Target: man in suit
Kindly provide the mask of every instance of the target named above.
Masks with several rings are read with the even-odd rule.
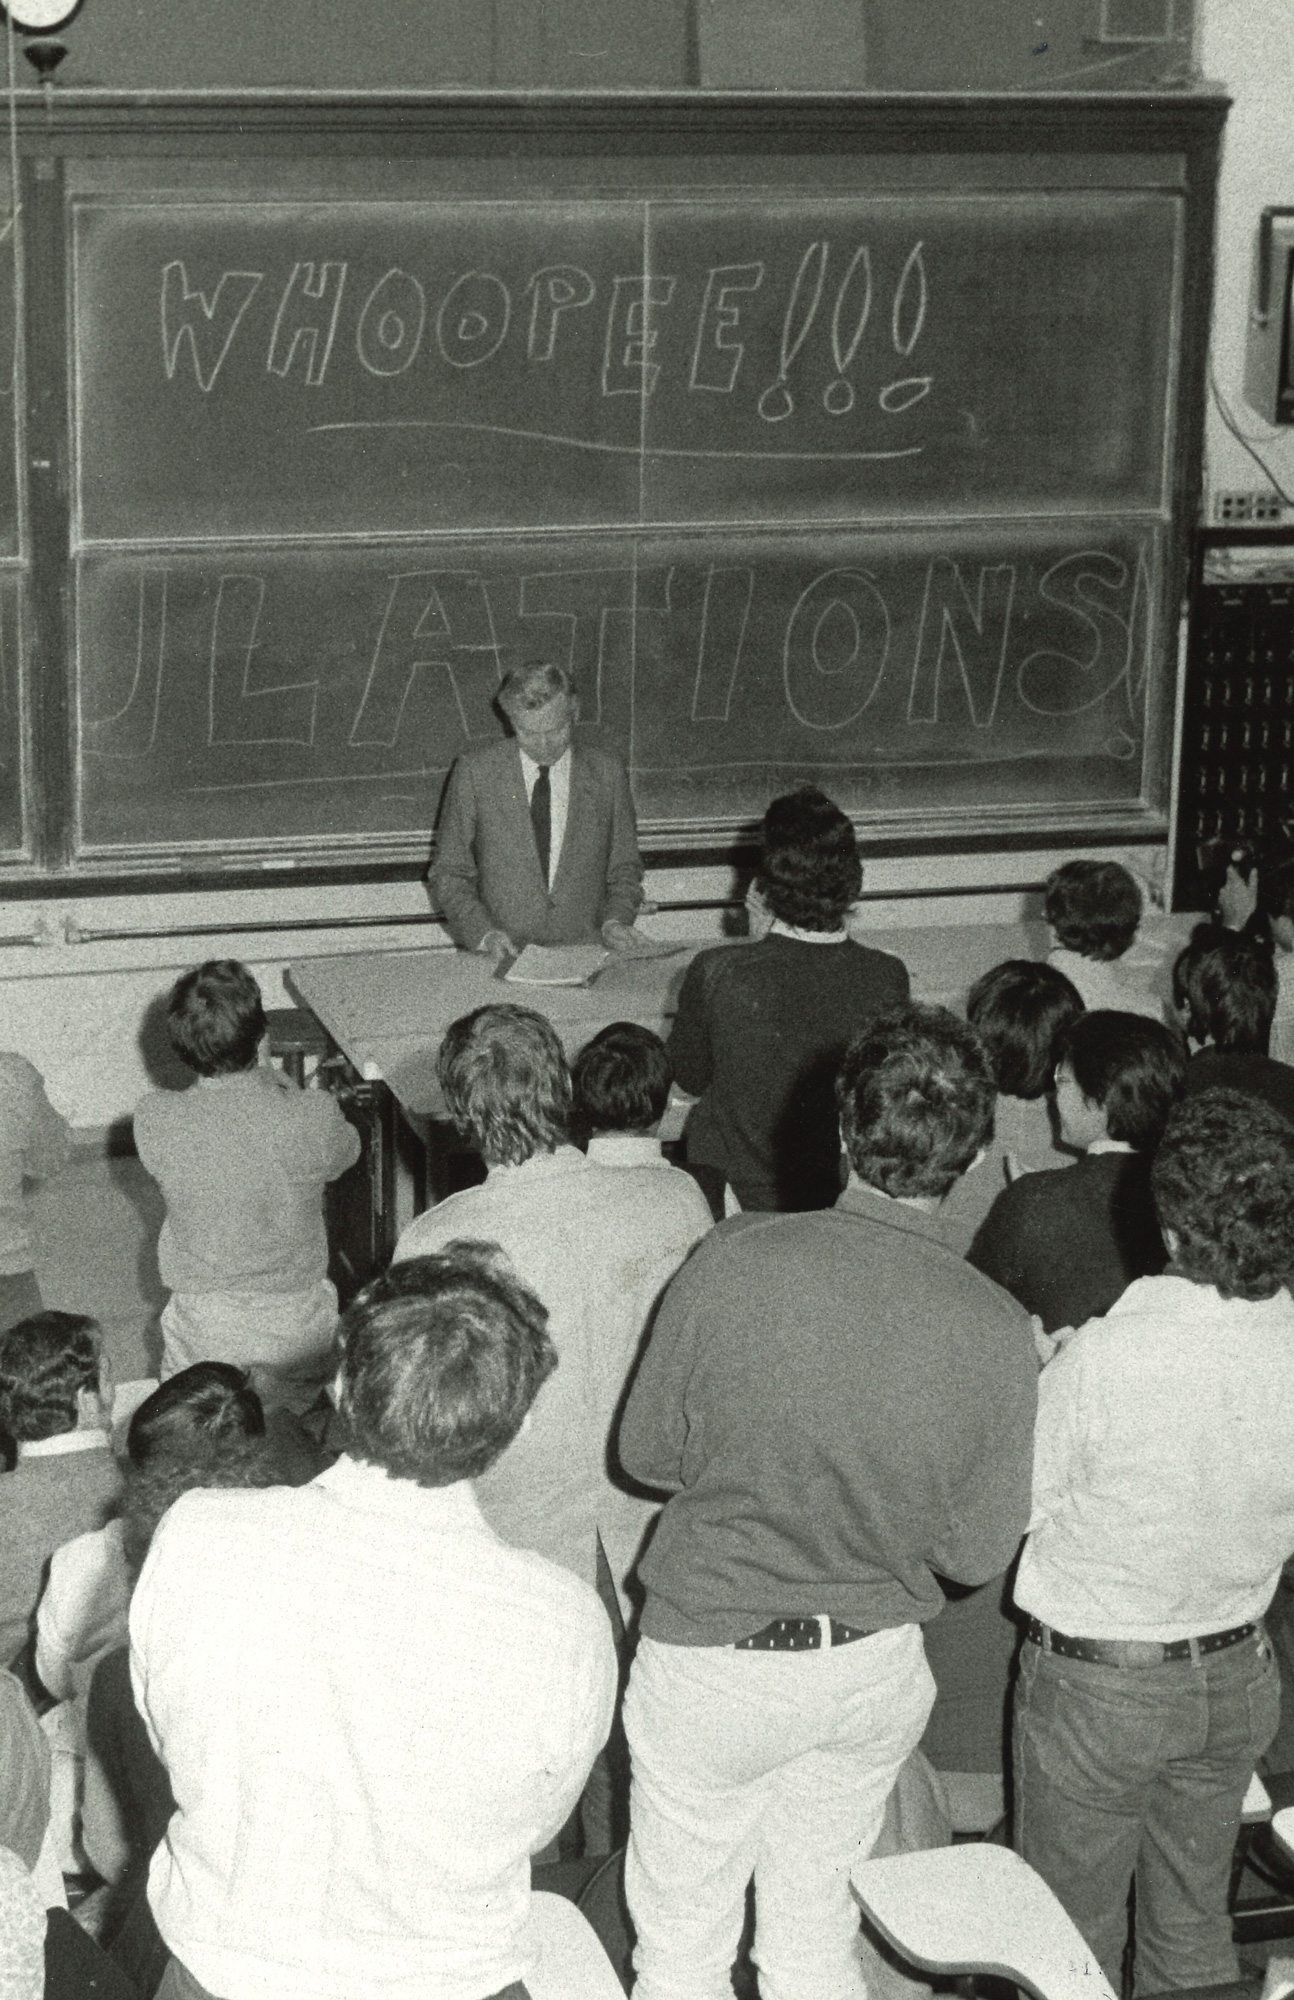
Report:
[[[533,663],[508,671],[497,698],[512,727],[512,737],[466,752],[457,760],[447,789],[430,876],[431,892],[458,947],[501,959],[529,942],[553,945],[601,939],[614,950],[632,941],[632,924],[642,899],[642,865],[638,851],[634,810],[625,768],[612,753],[572,741],[579,708],[569,674],[561,666]]]

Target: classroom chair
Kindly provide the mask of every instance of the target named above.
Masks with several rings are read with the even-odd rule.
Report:
[[[1009,1849],[988,1843],[972,1843],[861,1862],[851,1872],[854,1891],[872,1925],[902,1958],[926,1973],[945,1975],[985,1975],[1008,1979],[1042,2000],[1117,2000],[1076,1927],[1038,1874]]]
[[[536,1951],[534,1969],[527,1974],[526,1983],[533,2000],[623,2000],[622,1985],[588,1918],[568,1898],[536,1890],[531,1897],[532,1922]]]
[[[1241,1946],[1294,1936],[1294,1852],[1283,1837],[1294,1819],[1294,1774],[1283,1774],[1264,1782],[1255,1775],[1245,1799],[1240,1833],[1234,1854],[1228,1902],[1234,1943]],[[1259,1894],[1245,1893],[1246,1875],[1261,1885]]]

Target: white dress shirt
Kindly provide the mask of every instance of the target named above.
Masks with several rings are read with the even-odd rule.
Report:
[[[550,844],[547,883],[552,888],[560,858],[568,816],[571,772],[571,751],[569,747],[550,767]],[[524,752],[519,751],[528,804],[532,799],[541,766]]]
[[[593,1590],[530,1553],[504,1547],[483,1521],[468,1483],[430,1490],[345,1457],[307,1487],[189,1492],[163,1518],[130,1606],[135,1699],[169,1774],[178,1809],[150,1867],[149,1898],[164,1941],[202,1985],[225,2000],[480,2000],[529,1972],[529,1856],[560,1829],[609,1730],[617,1674],[610,1627]]]
[[[1136,1279],[1106,1315],[1081,1328],[1041,1373],[1035,1447],[1032,1521],[1018,1570],[1015,1597],[1018,1606],[1058,1631],[1082,1637],[1173,1641],[1231,1628],[1261,1617],[1272,1599],[1283,1564],[1294,1548],[1294,1302],[1284,1288],[1266,1301],[1223,1300],[1216,1289],[1174,1274]]]

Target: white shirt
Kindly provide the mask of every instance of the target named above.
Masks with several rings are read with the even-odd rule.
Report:
[[[843,926],[834,930],[826,931],[807,930],[789,925],[779,919],[775,919],[770,927],[770,933],[790,938],[801,942],[813,944],[840,944],[848,941],[848,932]]]
[[[40,1440],[20,1441],[17,1446],[18,1459],[60,1456],[78,1452],[112,1446],[109,1432],[101,1428],[78,1427]]]
[[[1089,958],[1058,945],[1048,955],[1047,963],[1067,977],[1076,988],[1086,1008],[1090,1010],[1107,1009],[1136,1013],[1163,1022],[1164,1012],[1162,1003],[1137,982],[1134,974],[1120,961],[1106,961]]]
[[[1294,954],[1277,947],[1274,953],[1278,987],[1276,1009],[1272,1027],[1269,1053],[1273,1058],[1288,1063],[1294,1063]]]
[[[530,1423],[476,1487],[485,1517],[505,1540],[540,1551],[591,1582],[596,1574],[596,1533],[600,1531],[613,1573],[619,1582],[631,1564],[653,1508],[614,1485],[606,1468],[608,1436],[628,1373],[658,1297],[695,1242],[713,1226],[708,1206],[691,1176],[661,1166],[605,1166],[568,1145],[515,1166],[494,1166],[483,1185],[457,1193],[415,1219],[398,1241],[394,1262],[440,1250],[456,1237],[499,1242],[521,1278],[546,1304],[560,1363],[533,1404]]]
[[[552,888],[560,858],[568,816],[571,772],[571,751],[569,747],[549,768],[550,780],[550,844],[547,883]],[[524,752],[519,751],[528,804],[532,799],[541,766]]]
[[[638,1167],[661,1168],[671,1173],[680,1172],[662,1155],[660,1138],[656,1134],[608,1132],[594,1135],[590,1140],[587,1149],[587,1158],[596,1165],[621,1168]]]
[[[1136,1279],[1107,1314],[1082,1327],[1041,1373],[1035,1447],[1032,1519],[1014,1592],[1019,1607],[1063,1633],[1094,1638],[1176,1640],[1231,1628],[1261,1617],[1272,1599],[1283,1563],[1294,1548],[1294,1303],[1286,1289],[1265,1301],[1223,1300],[1214,1288],[1168,1275]]]
[[[163,1939],[199,1983],[226,2000],[476,2000],[528,1975],[529,1856],[560,1829],[609,1730],[617,1673],[609,1623],[592,1589],[532,1554],[504,1547],[485,1525],[467,1483],[430,1490],[347,1458],[301,1489],[190,1491],[171,1508],[157,1532],[131,1605],[132,1674],[137,1704],[168,1771],[179,1808],[150,1866],[149,1897]]]
[[[124,1553],[120,1519],[112,1519],[105,1527],[76,1536],[53,1552],[47,1581],[36,1614],[36,1668],[43,1685],[60,1701],[86,1693],[93,1665],[103,1653],[126,1642],[131,1579]]]

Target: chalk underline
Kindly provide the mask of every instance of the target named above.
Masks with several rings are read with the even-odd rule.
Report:
[[[532,431],[527,429],[455,420],[413,419],[339,421],[306,427],[309,434],[403,428],[436,428],[481,433],[570,448],[575,450],[623,456],[637,460],[657,458],[712,459],[733,461],[758,460],[841,463],[903,459],[922,454],[922,445],[890,450],[847,452],[807,452],[739,451],[612,444]]]

